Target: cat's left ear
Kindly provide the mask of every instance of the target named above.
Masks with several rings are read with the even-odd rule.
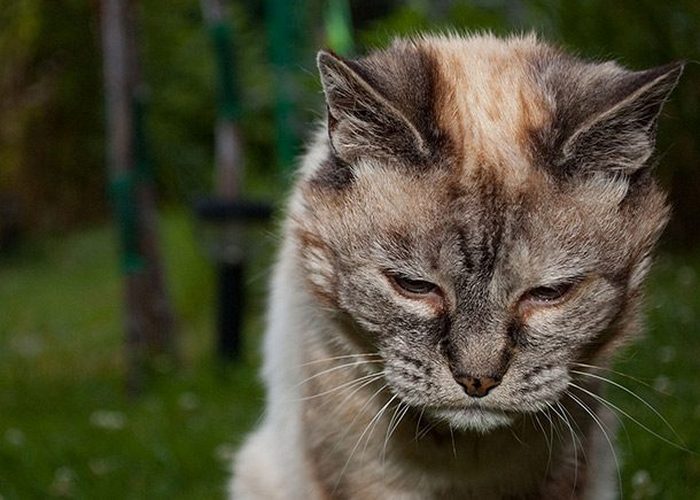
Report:
[[[597,94],[591,100],[597,101],[596,110],[584,119],[564,143],[562,163],[574,165],[576,169],[587,171],[604,169],[629,174],[644,166],[653,153],[655,141],[657,120],[663,105],[678,82],[684,67],[684,62],[678,62],[648,70],[617,75],[608,85],[603,85],[593,91]],[[599,105],[602,98],[603,106]]]

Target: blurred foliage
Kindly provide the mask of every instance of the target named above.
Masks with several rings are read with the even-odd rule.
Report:
[[[8,196],[21,200],[26,227],[52,230],[104,216],[106,209],[99,20],[99,2],[79,0],[0,0],[0,206]],[[350,3],[359,53],[384,44],[398,34],[410,35],[425,30],[477,31],[487,29],[499,34],[534,30],[550,40],[591,58],[616,58],[630,67],[642,69],[680,58],[692,61],[664,113],[658,145],[663,166],[658,173],[671,192],[676,214],[666,239],[676,244],[691,245],[700,239],[689,214],[700,213],[700,155],[697,138],[700,131],[700,90],[697,63],[700,46],[700,3],[693,1],[620,0],[612,3],[602,0],[355,0]],[[173,0],[166,5],[155,0],[139,1],[141,51],[145,91],[149,104],[148,129],[162,200],[181,204],[210,190],[213,155],[213,125],[216,115],[214,58],[197,0]],[[241,124],[246,150],[246,187],[253,195],[277,199],[287,181],[276,156],[275,108],[277,91],[282,87],[293,101],[293,117],[287,126],[293,129],[297,154],[323,109],[314,64],[315,49],[325,45],[323,16],[328,6],[324,0],[294,0],[293,38],[279,49],[293,70],[279,73],[272,62],[273,27],[267,20],[272,0],[233,0],[229,2],[239,71],[237,77],[243,105]]]
[[[104,205],[102,124],[100,66],[96,27],[90,4],[81,0],[50,1],[44,0],[2,0],[0,7],[0,104],[0,190],[19,199],[28,217],[27,224],[43,227],[59,227],[73,220],[91,221]]]

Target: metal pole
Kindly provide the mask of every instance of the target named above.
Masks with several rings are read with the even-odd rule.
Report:
[[[234,53],[232,49],[233,37],[223,0],[201,0],[201,7],[212,41],[216,58],[218,81],[218,106],[216,132],[215,188],[218,202],[223,204],[236,202],[240,198],[243,167],[242,146],[237,122],[239,115],[238,89],[235,81],[236,71]],[[244,312],[244,259],[242,254],[233,256],[219,255],[218,270],[218,302],[217,306],[218,324],[217,354],[225,361],[235,360],[240,357],[242,331]]]

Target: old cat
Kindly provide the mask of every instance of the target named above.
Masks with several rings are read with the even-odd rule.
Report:
[[[237,455],[230,495],[236,499],[608,499],[618,494],[613,448],[614,421],[600,399],[601,381],[595,367],[608,367],[612,354],[639,332],[643,282],[669,213],[664,195],[651,175],[656,126],[662,106],[679,79],[684,65],[676,63],[644,71],[630,71],[613,62],[586,62],[527,35],[502,39],[490,35],[424,36],[403,40],[354,61],[321,51],[317,59],[327,106],[327,121],[311,143],[289,204],[282,248],[273,278],[263,373],[267,388],[266,417]]]

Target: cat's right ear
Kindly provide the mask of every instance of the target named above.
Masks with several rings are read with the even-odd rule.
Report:
[[[656,127],[662,107],[677,84],[684,68],[684,61],[674,63],[644,71],[631,71],[615,74],[613,78],[598,84],[589,96],[585,98],[593,103],[592,107],[594,111],[579,117],[581,121],[562,147],[561,165],[570,164],[583,171],[602,170],[630,174],[646,165],[654,150]]]
[[[384,96],[376,84],[371,81],[372,77],[360,62],[343,59],[328,51],[320,51],[316,58],[325,95],[328,115],[328,133],[331,146],[337,156],[346,162],[351,163],[361,157],[408,157],[415,160],[423,159],[429,155],[429,151],[427,143],[411,120],[393,103]]]

